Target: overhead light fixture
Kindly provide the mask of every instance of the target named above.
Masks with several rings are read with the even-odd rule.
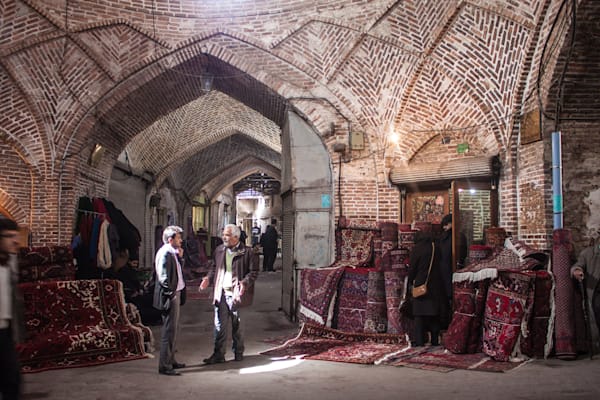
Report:
[[[214,77],[213,75],[207,72],[203,72],[201,76],[201,89],[203,93],[207,93],[211,91],[213,83]]]
[[[204,94],[209,93],[212,89],[214,79],[214,75],[210,72],[210,68],[211,61],[208,53],[208,49],[204,45],[201,49],[201,56],[200,60],[201,72],[200,77],[201,89]]]
[[[93,167],[96,168],[99,164],[105,151],[105,147],[100,144],[95,144],[94,148],[92,151],[88,160],[88,164]]]

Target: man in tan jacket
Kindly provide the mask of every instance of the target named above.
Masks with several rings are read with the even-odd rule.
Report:
[[[224,243],[215,249],[213,262],[208,274],[201,282],[199,289],[204,290],[208,288],[210,284],[214,284],[213,302],[215,311],[214,350],[211,356],[203,360],[205,364],[212,364],[225,362],[225,343],[228,331],[228,320],[231,319],[232,331],[232,349],[236,361],[242,361],[244,349],[243,332],[240,322],[239,308],[252,304],[254,289],[254,283],[258,273],[258,255],[250,248],[240,241],[240,228],[233,224],[229,224],[224,227],[222,238]]]
[[[591,340],[594,353],[600,352],[600,280],[600,235],[594,239],[594,244],[582,250],[578,257],[577,262],[572,266],[571,271],[572,277],[579,281],[583,281],[583,286],[586,292],[587,302],[588,300],[587,309],[592,311],[588,315]]]

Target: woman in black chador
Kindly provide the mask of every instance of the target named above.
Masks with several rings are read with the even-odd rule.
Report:
[[[439,344],[439,335],[441,327],[440,317],[448,311],[445,305],[445,295],[441,276],[439,258],[439,250],[435,245],[432,239],[430,232],[417,232],[415,239],[415,245],[410,254],[409,281],[412,287],[423,285],[427,280],[427,293],[420,297],[413,298],[412,303],[415,325],[413,346],[423,346],[425,343],[426,333],[430,331],[431,337],[431,344],[435,346]]]

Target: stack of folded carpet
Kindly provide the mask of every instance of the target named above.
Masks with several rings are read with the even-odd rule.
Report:
[[[443,341],[446,348],[455,353],[470,353],[483,352],[499,362],[524,356],[533,357],[544,357],[548,355],[552,344],[553,277],[551,273],[545,270],[548,256],[544,253],[528,247],[522,242],[507,238],[504,247],[495,251],[493,255],[470,265],[453,275],[453,302],[454,314]]]
[[[26,247],[20,249],[18,257],[19,263],[19,282],[29,282],[59,280],[74,280],[76,269],[73,263],[73,256],[70,247],[54,245],[52,246]]]
[[[381,221],[377,223],[358,220],[343,220],[336,232],[336,261],[328,268],[305,268],[300,271],[300,284],[298,317],[301,322],[310,322],[335,328],[345,332],[364,333],[386,333],[401,334],[405,331],[399,311],[399,305],[405,289],[407,248],[398,249],[398,224],[391,221]]]

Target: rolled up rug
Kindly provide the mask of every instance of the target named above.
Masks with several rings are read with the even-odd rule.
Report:
[[[553,270],[555,281],[555,309],[556,309],[554,326],[555,332],[555,351],[556,357],[560,359],[571,360],[576,358],[576,338],[574,312],[574,290],[573,281],[570,275],[570,271],[573,248],[570,231],[565,229],[558,229],[553,232],[552,270]]]

